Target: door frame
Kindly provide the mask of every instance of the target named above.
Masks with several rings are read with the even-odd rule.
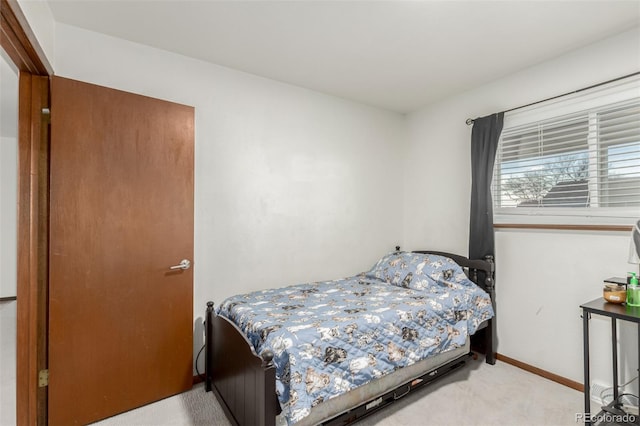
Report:
[[[19,70],[18,149],[18,191],[17,234],[18,247],[17,282],[17,346],[16,369],[16,424],[26,425],[47,424],[47,388],[38,386],[38,373],[47,366],[47,302],[48,280],[48,220],[49,216],[48,187],[49,142],[48,133],[48,119],[42,108],[48,108],[49,78],[54,72],[16,0],[0,0],[0,45]]]

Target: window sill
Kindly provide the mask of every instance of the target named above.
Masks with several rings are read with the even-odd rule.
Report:
[[[499,224],[494,224],[494,229],[500,230],[501,229],[528,229],[551,230],[560,230],[583,231],[610,231],[631,232],[633,227],[630,225],[585,225],[557,224],[535,224],[513,223],[501,223]]]

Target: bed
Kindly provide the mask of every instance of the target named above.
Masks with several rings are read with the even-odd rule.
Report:
[[[465,365],[468,359],[478,353],[485,354],[487,363],[495,364],[494,258],[472,259],[453,254],[433,251],[400,252],[397,246],[396,251],[383,257],[369,271],[347,278],[265,290],[231,297],[215,308],[213,302],[207,303],[206,322],[205,390],[214,392],[231,422],[238,425],[313,424],[348,424],[374,412],[412,392]]]

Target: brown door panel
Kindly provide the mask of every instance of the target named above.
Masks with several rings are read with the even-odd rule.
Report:
[[[54,76],[52,81],[51,138],[50,284],[49,365],[49,421],[52,425],[89,423],[189,389],[192,381],[193,269],[170,271],[169,267],[184,259],[193,260],[193,171],[194,109],[190,107]]]

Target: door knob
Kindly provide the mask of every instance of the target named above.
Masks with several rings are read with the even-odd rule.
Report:
[[[186,270],[190,268],[191,264],[190,260],[184,259],[177,265],[171,266],[170,269],[173,270]]]

